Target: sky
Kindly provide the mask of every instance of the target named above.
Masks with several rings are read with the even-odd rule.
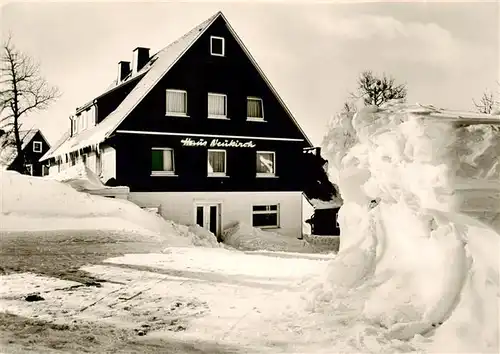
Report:
[[[314,145],[320,144],[330,118],[336,114],[355,87],[358,74],[365,70],[388,74],[408,87],[408,102],[431,104],[442,108],[473,110],[472,98],[478,99],[486,89],[495,90],[499,79],[499,6],[497,2],[352,2],[348,3],[326,2],[265,2],[261,1],[189,2],[78,2],[12,2],[2,7],[0,15],[0,26],[2,37],[11,32],[16,47],[37,59],[46,80],[60,89],[62,96],[48,110],[26,117],[26,125],[39,127],[52,144],[69,126],[69,117],[76,109],[104,91],[116,76],[118,61],[131,61],[133,49],[139,46],[151,48],[154,53],[218,11],[222,11],[270,80]]]

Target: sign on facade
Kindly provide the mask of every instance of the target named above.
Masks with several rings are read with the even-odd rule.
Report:
[[[209,139],[209,140],[201,138],[196,140],[189,138],[183,138],[181,142],[183,146],[194,147],[208,147],[217,148],[215,147],[224,148],[229,148],[233,147],[238,148],[253,148],[257,146],[252,141],[244,142],[237,140],[230,139],[232,140],[224,139]]]

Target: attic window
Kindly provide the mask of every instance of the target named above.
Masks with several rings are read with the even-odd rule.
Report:
[[[33,144],[33,151],[39,153],[43,152],[42,151],[42,142],[38,141],[34,141]]]
[[[210,36],[210,49],[211,55],[216,56],[224,56],[225,54],[225,41],[223,37]]]

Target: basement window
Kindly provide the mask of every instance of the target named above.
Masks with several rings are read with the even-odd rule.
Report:
[[[210,36],[210,51],[211,55],[216,56],[224,56],[225,54],[225,41],[223,37]]]
[[[33,151],[37,153],[41,153],[42,151],[42,142],[38,141],[34,141],[33,144]]]
[[[254,227],[265,228],[279,228],[279,205],[254,205],[252,212],[252,224]]]

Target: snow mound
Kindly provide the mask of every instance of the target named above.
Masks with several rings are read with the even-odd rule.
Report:
[[[0,222],[3,231],[69,230],[115,230],[131,232],[146,237],[151,237],[178,246],[189,246],[193,245],[211,247],[219,247],[216,238],[212,235],[204,234],[195,228],[189,229],[189,232],[184,231],[183,227],[166,220],[156,214],[148,212],[127,200],[106,198],[77,191],[69,185],[52,179],[22,175],[13,171],[0,171]]]
[[[498,352],[498,327],[499,273],[500,236],[492,227],[464,214],[464,200],[458,197],[458,183],[479,185],[477,178],[486,181],[497,178],[499,170],[498,149],[499,133],[487,126],[471,126],[457,129],[451,124],[415,114],[421,108],[397,102],[391,102],[381,107],[369,106],[354,115],[350,123],[350,134],[355,137],[340,155],[336,152],[330,166],[337,181],[344,202],[338,216],[341,232],[340,252],[329,264],[327,272],[311,282],[306,296],[308,308],[315,312],[326,314],[341,310],[345,315],[344,322],[363,322],[378,329],[379,339],[410,340],[414,347],[429,352]],[[493,207],[484,203],[485,212],[500,213],[499,207]],[[325,143],[328,147],[328,136],[338,136],[340,127],[336,132],[328,134]],[[371,204],[371,200],[379,200],[377,205]]]
[[[223,246],[217,242],[217,237],[213,233],[206,229],[198,225],[183,225],[177,224],[171,221],[166,221],[175,232],[179,235],[189,240],[192,245],[196,246],[214,248],[220,248]]]
[[[244,223],[236,223],[223,231],[221,239],[224,243],[239,250],[250,251],[265,251],[302,252],[313,253],[314,250],[307,242],[293,238],[287,237],[272,231],[264,231]]]
[[[84,165],[83,163],[79,163],[64,170],[53,176],[49,176],[47,177],[67,184],[79,191],[88,191],[105,189],[110,188],[103,184],[99,177],[91,170]]]

